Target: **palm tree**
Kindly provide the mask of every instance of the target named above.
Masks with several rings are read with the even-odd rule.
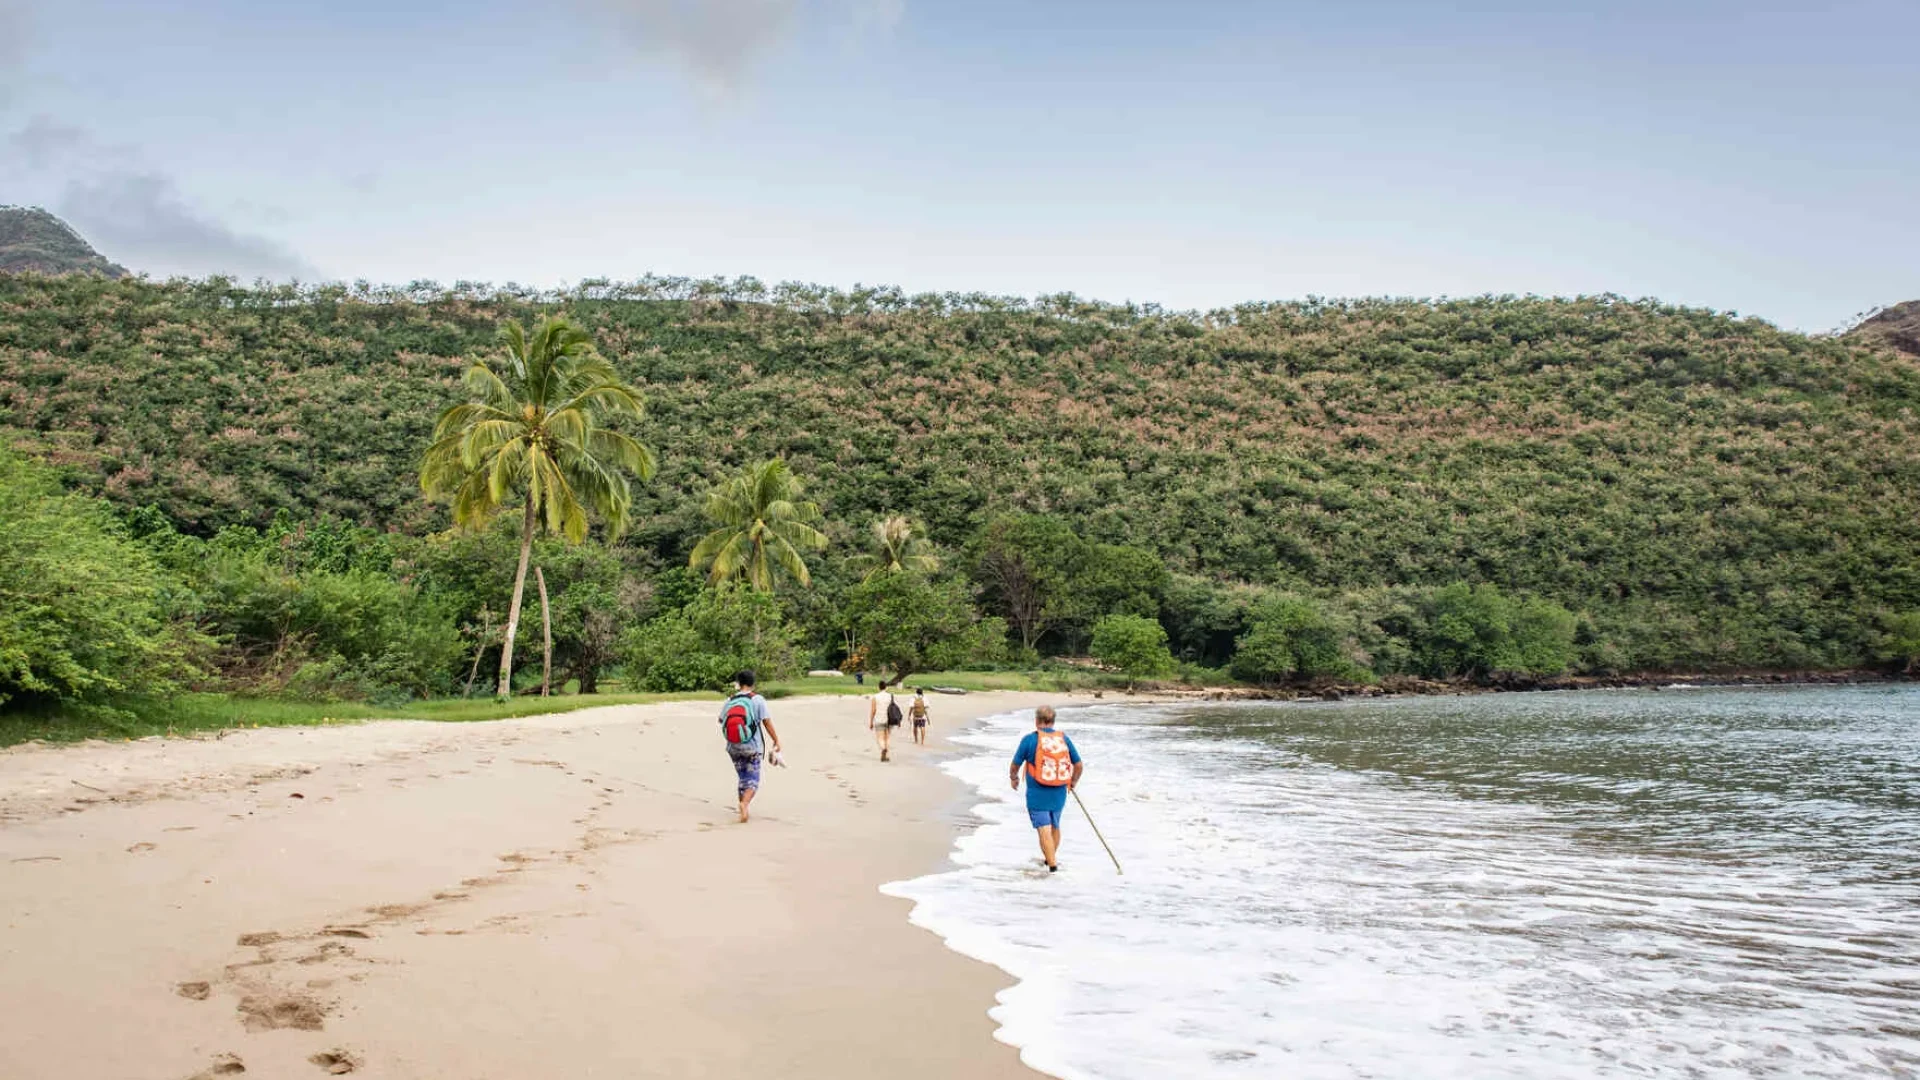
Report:
[[[504,353],[494,362],[478,360],[462,380],[471,398],[442,412],[421,466],[421,485],[430,497],[451,496],[456,525],[476,529],[517,496],[525,496],[520,551],[504,633],[497,695],[510,696],[513,652],[534,533],[560,533],[573,543],[585,541],[589,506],[600,515],[612,536],[624,531],[631,502],[628,472],[645,481],[655,473],[654,455],[630,437],[602,426],[604,420],[642,415],[640,391],[623,382],[586,333],[557,315],[541,321],[529,335],[517,321],[504,324],[498,334]]]
[[[817,503],[800,500],[804,485],[780,458],[749,467],[709,492],[704,515],[717,526],[697,543],[688,561],[692,569],[708,568],[710,580],[715,586],[730,579],[741,578],[756,590],[771,592],[776,566],[805,587],[810,585],[810,576],[801,552],[824,549],[828,537],[813,525],[823,519]]]
[[[871,528],[875,551],[854,555],[850,561],[855,568],[867,571],[862,581],[869,581],[884,573],[908,570],[929,574],[938,571],[941,561],[918,524],[901,515],[892,515],[873,521]]]

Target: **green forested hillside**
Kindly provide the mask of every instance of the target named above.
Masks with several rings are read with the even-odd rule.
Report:
[[[127,276],[126,269],[102,257],[63,221],[41,208],[0,206],[0,272],[31,272],[45,274],[88,273],[117,278]]]
[[[638,493],[626,546],[656,566],[682,561],[701,529],[698,496],[724,472],[777,453],[809,480],[839,542],[852,542],[882,511],[912,512],[948,550],[963,551],[994,514],[1015,509],[1055,514],[1090,540],[1157,550],[1180,588],[1241,581],[1333,598],[1387,627],[1395,588],[1482,582],[1551,599],[1580,615],[1585,664],[1845,666],[1868,658],[1881,619],[1920,608],[1920,360],[1874,345],[1786,333],[1762,322],[1617,298],[1311,302],[1247,306],[1198,317],[1055,298],[1029,302],[655,280],[547,296],[477,289],[250,289],[231,284],[0,275],[0,436],[126,509],[153,504],[187,533],[270,521],[282,509],[415,533],[446,527],[446,514],[418,494],[418,456],[466,361],[487,350],[499,321],[564,309],[648,395],[648,419],[635,432],[660,455],[660,475]]]

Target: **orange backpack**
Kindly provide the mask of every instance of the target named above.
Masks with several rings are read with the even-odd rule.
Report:
[[[1034,756],[1027,766],[1029,778],[1033,782],[1045,786],[1056,787],[1068,785],[1072,778],[1071,755],[1066,737],[1056,731],[1038,731]]]

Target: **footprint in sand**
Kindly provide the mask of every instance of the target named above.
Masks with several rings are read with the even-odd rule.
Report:
[[[275,996],[251,995],[242,999],[237,1010],[246,1029],[251,1032],[285,1029],[316,1031],[323,1029],[328,1008],[316,999],[300,995]]]
[[[206,1069],[188,1078],[188,1080],[212,1080],[212,1078],[244,1074],[247,1070],[239,1056],[232,1054],[222,1054],[214,1058],[213,1063]]]
[[[348,1051],[337,1049],[314,1054],[308,1058],[309,1062],[319,1067],[328,1075],[343,1075],[353,1073],[361,1064],[359,1058]]]
[[[323,942],[316,951],[308,955],[297,958],[295,962],[301,965],[312,965],[324,963],[334,960],[349,958],[355,955],[352,948],[335,941]]]
[[[141,842],[132,845],[126,849],[129,853],[142,853],[152,851],[156,849],[157,845],[151,842]]]
[[[210,983],[203,981],[192,981],[177,984],[175,991],[178,996],[192,1000],[206,1000],[210,994]]]

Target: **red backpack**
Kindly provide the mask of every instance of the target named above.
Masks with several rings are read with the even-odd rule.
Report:
[[[722,727],[730,749],[744,749],[756,741],[760,724],[759,712],[750,694],[736,694],[728,699],[723,712]]]

